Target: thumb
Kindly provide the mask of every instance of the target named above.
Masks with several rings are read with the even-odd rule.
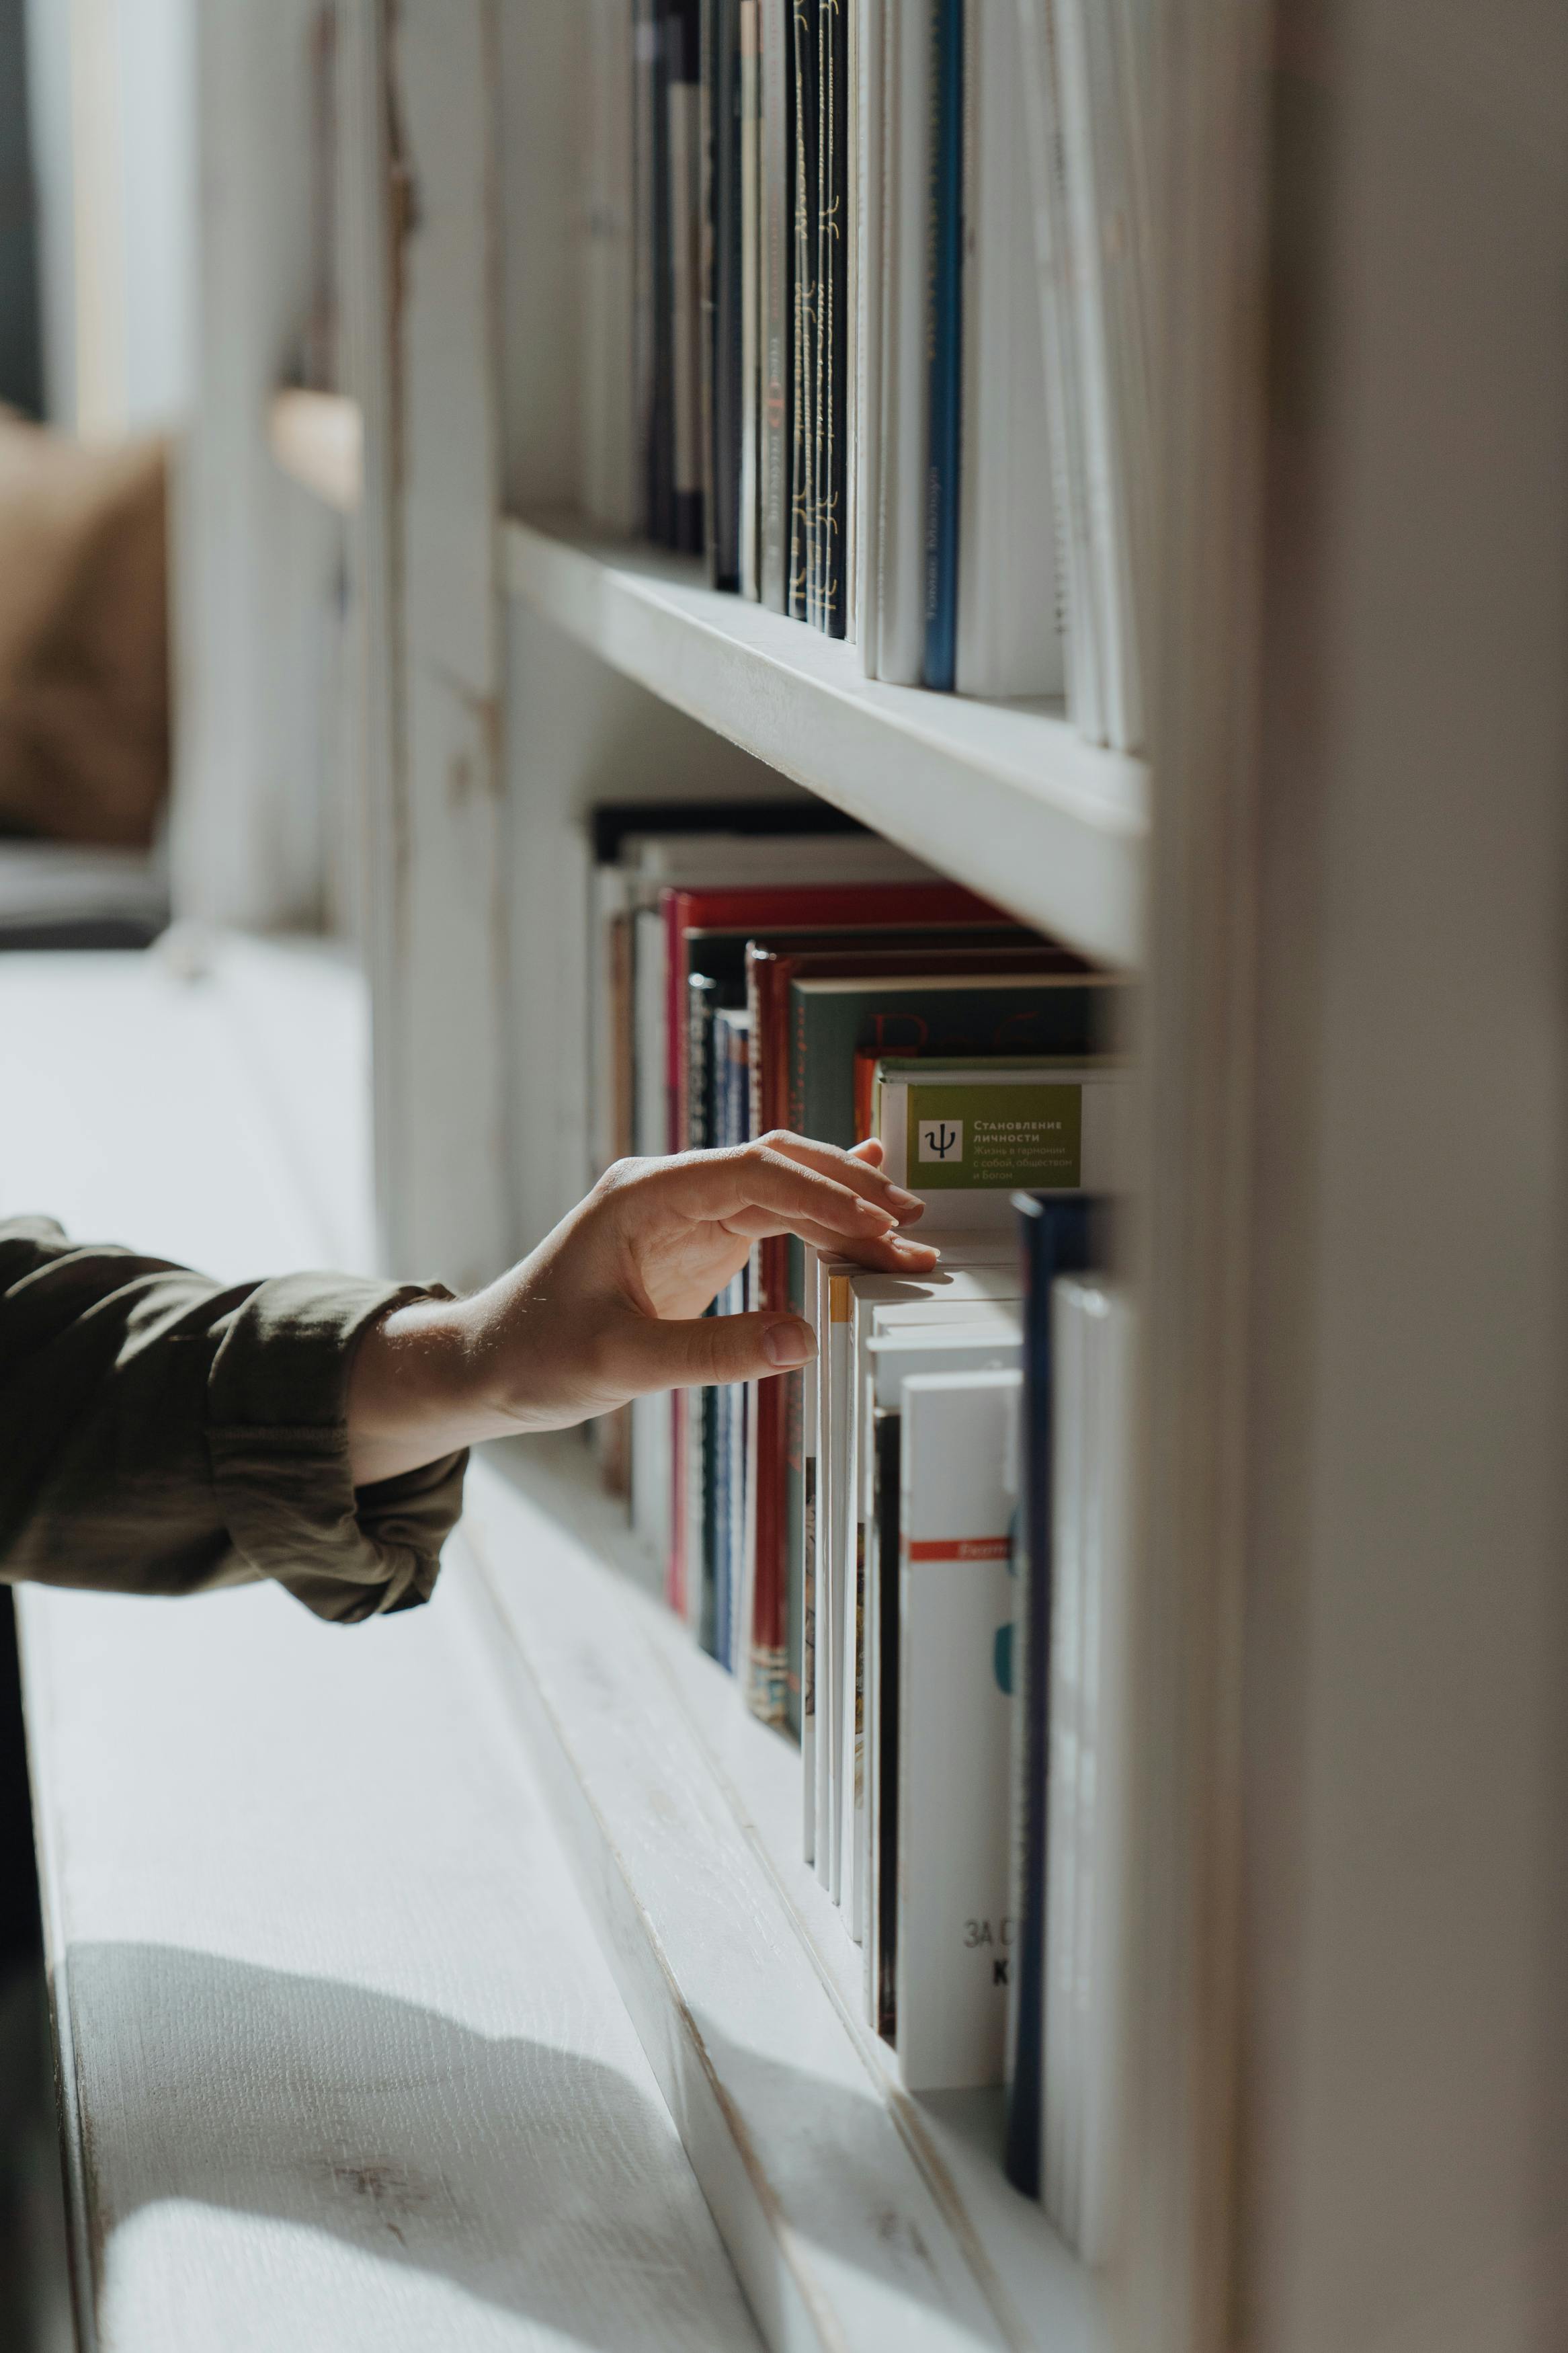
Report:
[[[816,1355],[811,1328],[800,1318],[773,1312],[686,1319],[628,1318],[618,1337],[617,1354],[624,1350],[624,1366],[618,1367],[626,1394],[640,1394],[664,1388],[763,1379],[804,1366]]]

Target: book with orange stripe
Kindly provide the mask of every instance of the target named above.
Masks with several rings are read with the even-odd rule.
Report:
[[[899,1817],[895,2042],[901,2079],[913,2091],[966,2088],[1001,2082],[1013,1925],[1009,1917],[1010,1636],[1013,1610],[1008,1543],[1018,1492],[1020,1377],[1016,1369],[914,1375],[903,1380],[900,1519]]]

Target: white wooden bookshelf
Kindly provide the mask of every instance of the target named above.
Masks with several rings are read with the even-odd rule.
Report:
[[[1158,64],[1158,561],[1151,566],[1152,771],[1084,744],[1051,707],[985,704],[868,684],[853,649],[706,586],[700,571],[584,526],[633,502],[602,462],[629,389],[594,339],[594,295],[628,264],[617,186],[595,178],[591,58],[625,27],[620,0],[344,0],[345,344],[365,433],[354,551],[384,1254],[402,1271],[473,1280],[531,1241],[578,1194],[587,1171],[588,818],[596,802],[818,794],[1025,918],[1138,976],[1142,1161],[1130,1209],[1142,1348],[1123,2199],[1107,2304],[1000,2176],[983,2121],[903,2103],[861,2021],[849,1947],[795,1850],[795,1759],[604,1562],[616,1552],[611,1508],[553,1473],[529,1501],[477,1482],[476,1527],[503,1651],[620,1985],[769,2344],[866,2353],[913,2342],[884,2231],[926,2232],[952,2340],[1214,2353],[1245,2323],[1260,2348],[1430,2342],[1442,2280],[1460,2282],[1444,2344],[1532,2342],[1479,2284],[1534,2274],[1536,2109],[1509,2087],[1540,2081],[1568,1936],[1546,1920],[1545,1798],[1562,1703],[1545,1689],[1560,1562],[1562,1123],[1563,332],[1563,28],[1527,0],[1443,1],[1369,39],[1288,5],[1274,38],[1243,0],[1164,11]],[[827,2092],[806,2120],[765,2063],[796,2030]],[[1468,1052],[1485,1162],[1453,1149],[1455,1045]],[[1505,1213],[1474,1215],[1482,1170]]]
[[[1140,964],[1150,782],[1141,761],[1088,744],[1054,702],[987,702],[867,680],[858,649],[744,599],[707,587],[700,561],[607,539],[572,515],[543,515],[505,525],[506,586],[612,667],[763,762],[1016,913],[1095,956],[1129,968]]]
[[[1095,2353],[1110,2340],[1099,2284],[1001,2172],[1001,2092],[910,2097],[899,2083],[892,2052],[865,2022],[858,1956],[838,1910],[800,1853],[799,1750],[741,1707],[733,1679],[695,1648],[682,1626],[625,1573],[631,1545],[616,1506],[597,1491],[588,1451],[571,1439],[490,1449],[473,1471],[464,1528],[483,1592],[465,1578],[463,1606],[486,1650],[510,1672],[518,1708],[620,1987],[768,2343],[792,2348],[826,2343],[934,2353],[979,2345],[1022,2353]]]

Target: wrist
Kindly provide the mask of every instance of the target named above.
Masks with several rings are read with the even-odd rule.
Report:
[[[356,1487],[400,1475],[501,1431],[505,1421],[485,1409],[475,1380],[472,1302],[426,1298],[395,1304],[363,1333],[350,1374],[347,1406],[351,1470]]]

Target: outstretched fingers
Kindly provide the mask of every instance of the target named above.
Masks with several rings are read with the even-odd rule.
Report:
[[[918,1214],[922,1205],[862,1162],[792,1137],[787,1150],[767,1138],[735,1152],[695,1155],[688,1164],[689,1213],[714,1221],[749,1240],[789,1231],[819,1248],[836,1250],[879,1266],[934,1262],[934,1253],[900,1232],[905,1219]]]

